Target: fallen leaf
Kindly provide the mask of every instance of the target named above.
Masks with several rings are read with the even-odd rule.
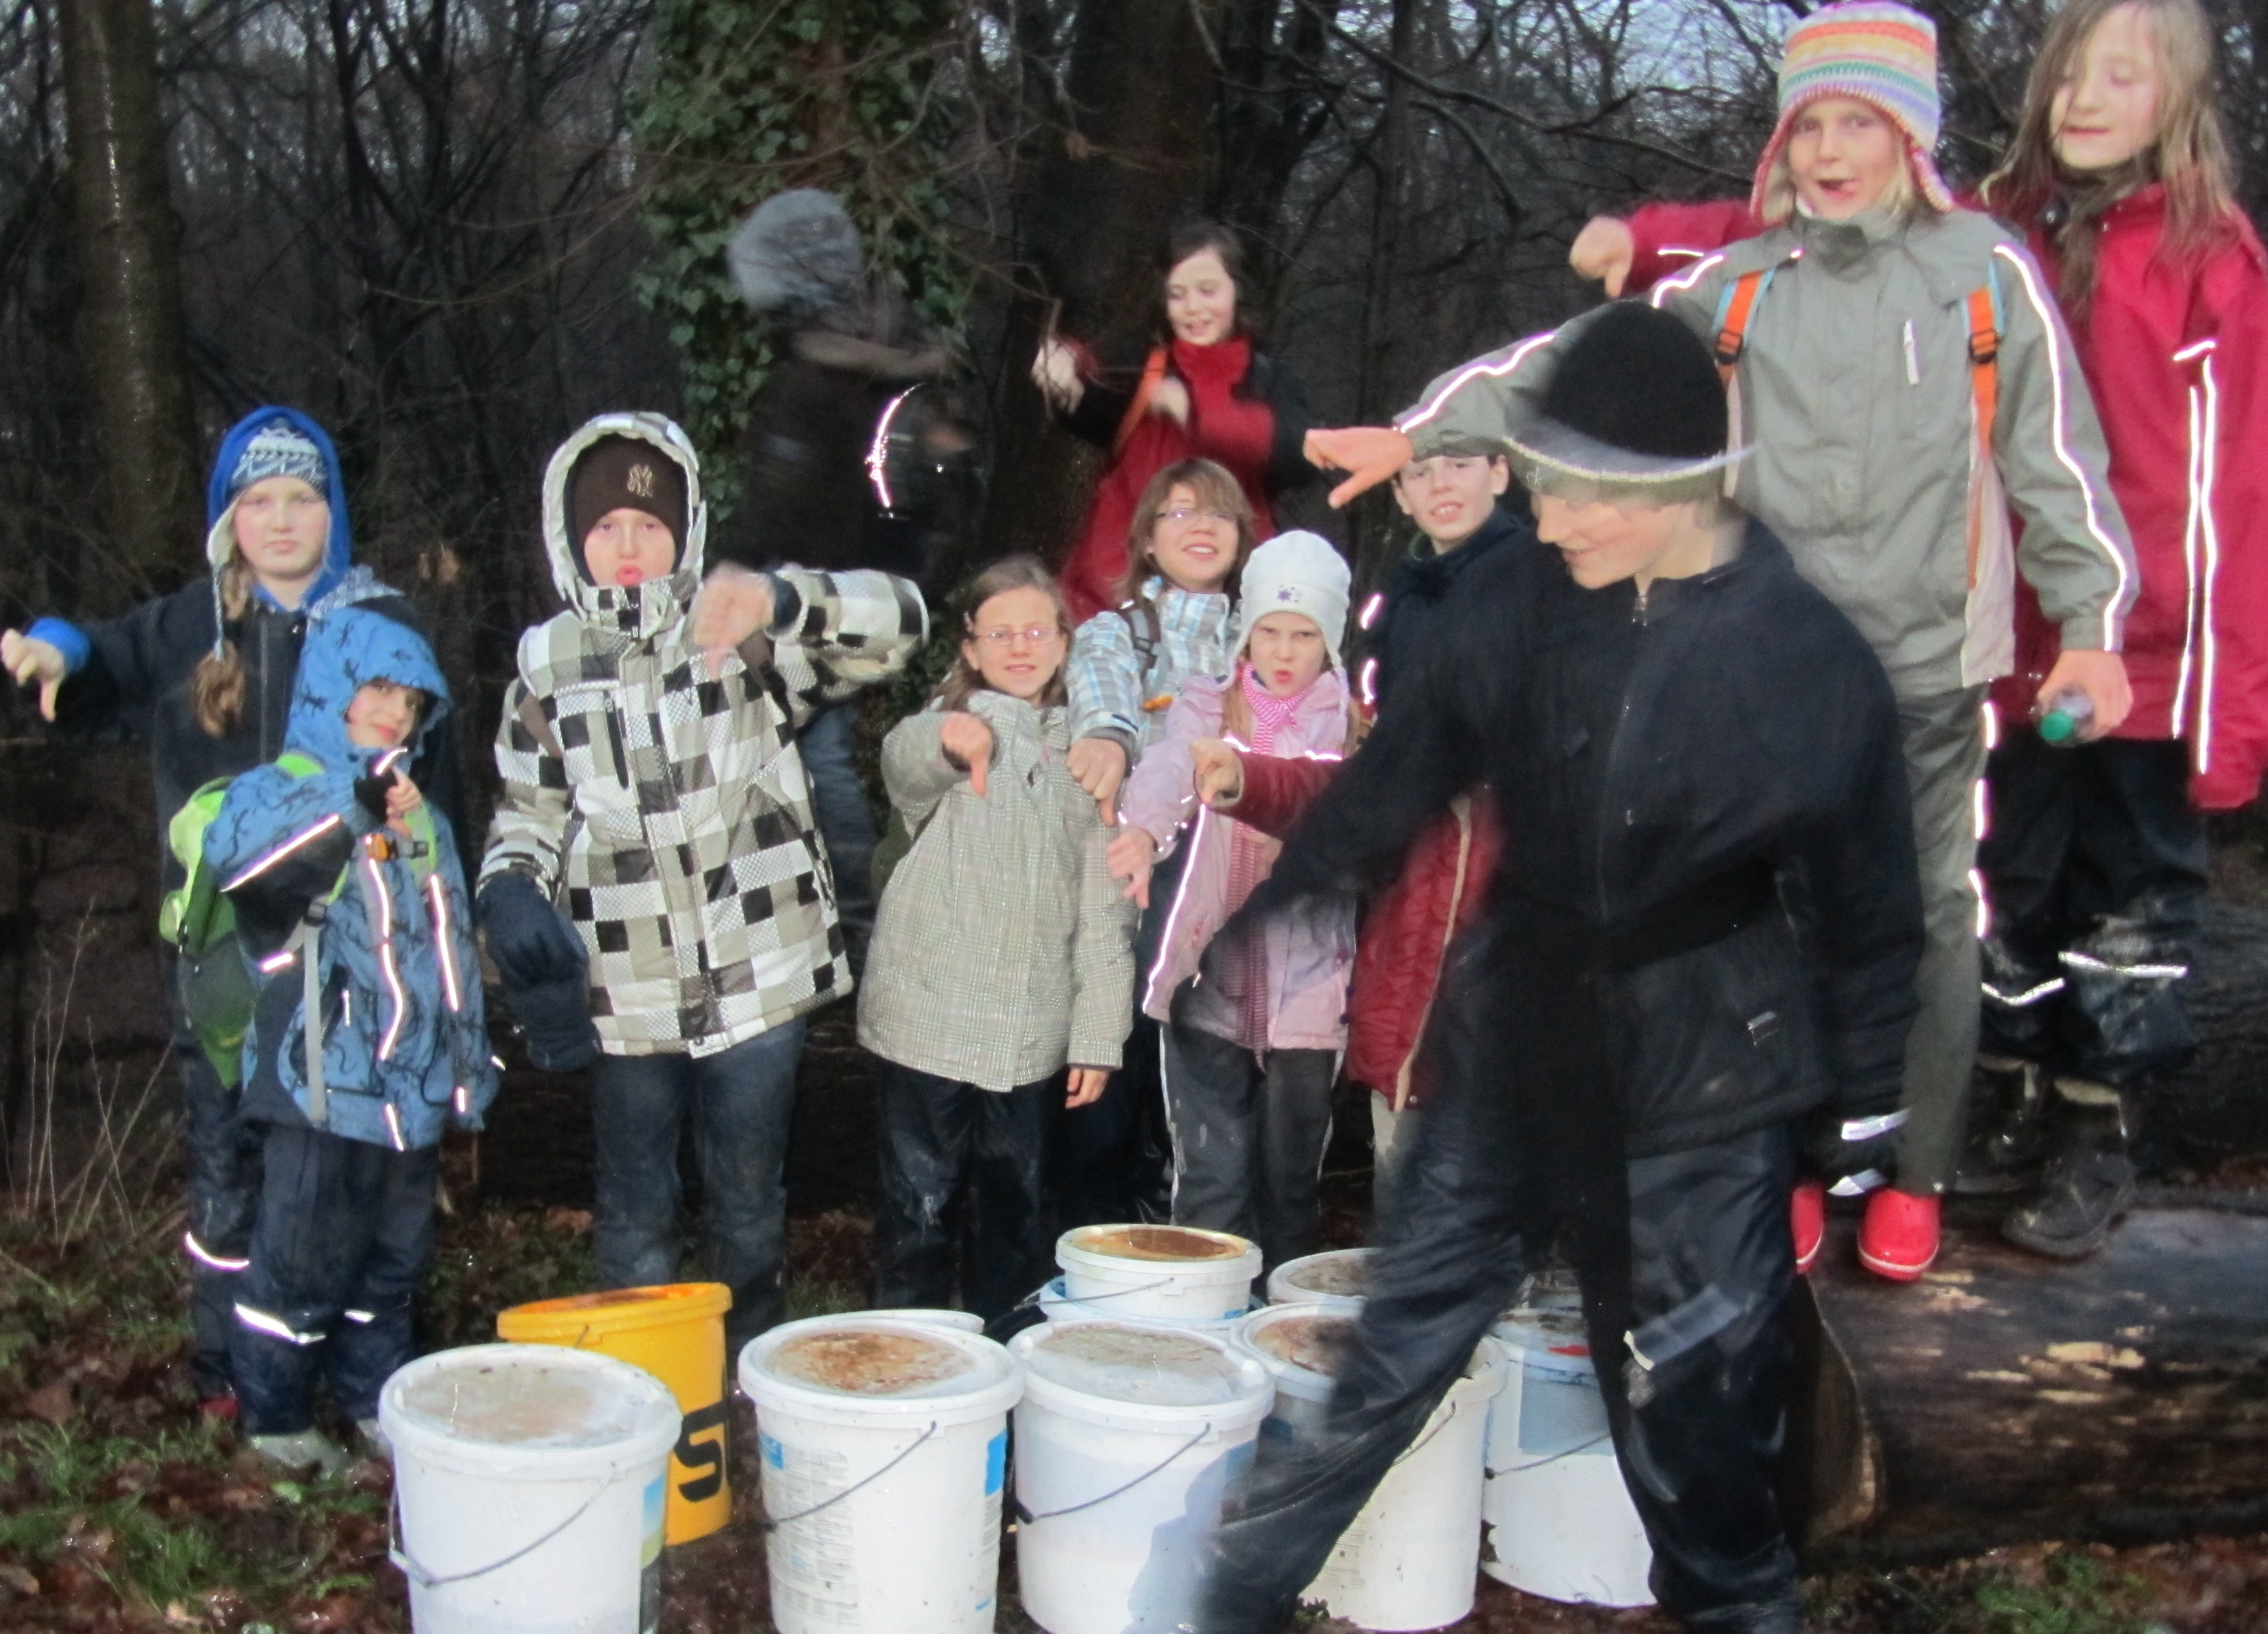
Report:
[[[24,1412],[58,1428],[66,1425],[77,1414],[77,1404],[69,1382],[59,1381],[33,1391],[24,1399]]]

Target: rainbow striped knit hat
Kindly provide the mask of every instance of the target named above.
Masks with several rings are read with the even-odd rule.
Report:
[[[1761,216],[1771,174],[1787,141],[1792,122],[1805,106],[1826,96],[1846,96],[1867,102],[1904,133],[1915,183],[1939,210],[1952,210],[1955,204],[1933,160],[1940,125],[1936,28],[1931,18],[1891,0],[1843,0],[1822,7],[1793,25],[1786,38],[1778,79],[1779,108],[1777,126],[1756,173],[1751,207]]]

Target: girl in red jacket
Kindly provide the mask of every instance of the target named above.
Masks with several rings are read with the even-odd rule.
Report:
[[[1299,383],[1278,361],[1256,349],[1242,294],[1247,283],[1237,240],[1225,227],[1202,222],[1173,233],[1160,254],[1162,337],[1138,366],[1110,368],[1079,342],[1049,338],[1034,358],[1032,377],[1066,429],[1105,450],[1109,458],[1080,529],[1065,556],[1059,582],[1079,622],[1116,603],[1114,589],[1128,570],[1127,544],[1143,489],[1160,470],[1184,460],[1204,457],[1233,472],[1256,519],[1256,538],[1264,540],[1276,533],[1272,497],[1316,476],[1300,453],[1310,416]]]
[[[2110,448],[2110,480],[2132,535],[2142,581],[2124,639],[2134,708],[2114,733],[2057,749],[2029,726],[2032,697],[2058,654],[2056,629],[2020,601],[2017,671],[1995,687],[2001,739],[1992,759],[1980,861],[1992,908],[1985,944],[1982,1069],[2000,1098],[1964,1161],[1956,1190],[2015,1193],[2045,1158],[2039,1191],[2003,1222],[2011,1241],[2058,1257],[2099,1248],[2134,1197],[2131,1141],[2138,1085],[2188,1057],[2195,1041],[2178,997],[2205,886],[2204,812],[2239,808],[2257,796],[2268,752],[2268,255],[2232,196],[2231,166],[2215,100],[2214,30],[2198,0],[2069,0],[2043,41],[2010,154],[1982,188],[1982,205],[2025,230],[2033,254],[2054,281]],[[1638,288],[1719,244],[1756,230],[1738,204],[1641,209],[1628,224],[1602,218],[1587,227],[1570,256],[1580,274]]]

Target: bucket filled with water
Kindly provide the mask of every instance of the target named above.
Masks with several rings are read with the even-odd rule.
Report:
[[[1064,1232],[1056,1248],[1066,1298],[1109,1313],[1115,1317],[1208,1321],[1241,1316],[1250,1306],[1252,1284],[1261,1270],[1263,1255],[1256,1244],[1232,1233],[1191,1227],[1138,1225],[1097,1225]]]
[[[1570,1295],[1521,1306],[1499,1321],[1492,1334],[1508,1358],[1503,1387],[1491,1407],[1487,1455],[1489,1475],[1485,1513],[1490,1535],[1482,1569],[1521,1591],[1556,1601],[1626,1607],[1650,1605],[1651,1550],[1617,1462],[1580,1305]]]
[[[1413,1630],[1442,1628],[1468,1616],[1474,1604],[1480,1545],[1488,1409],[1501,1383],[1504,1362],[1494,1342],[1484,1339],[1465,1371],[1345,1531],[1303,1598],[1323,1600],[1333,1615],[1369,1630]],[[1276,1407],[1263,1434],[1298,1438],[1321,1424],[1329,1404],[1340,1358],[1351,1342],[1359,1316],[1348,1309],[1312,1302],[1271,1306],[1248,1317],[1237,1329],[1237,1343],[1268,1367],[1276,1387]]]
[[[1256,1436],[1275,1395],[1268,1373],[1256,1359],[1207,1335],[1129,1323],[1082,1321],[1044,1324],[1018,1334],[1009,1348],[1025,1365],[1025,1396],[1016,1410],[1019,1585],[1025,1611],[1049,1634],[1162,1634],[1194,1616],[1200,1570],[1229,1480],[1250,1462]]]
[[[645,1634],[658,1628],[666,1470],[681,1418],[672,1393],[651,1374],[611,1356],[549,1346],[491,1344],[439,1352],[407,1365],[389,1379],[379,1397],[379,1424],[393,1446],[399,1532],[393,1559],[409,1579],[412,1623],[418,1634]]]
[[[773,1619],[781,1634],[983,1634],[993,1627],[1006,1456],[1006,1415],[1023,1390],[1022,1369],[1002,1346],[957,1327],[870,1314],[815,1318],[777,1327],[747,1345],[739,1361],[740,1385],[757,1408],[760,1476],[769,1524],[768,1559]]]

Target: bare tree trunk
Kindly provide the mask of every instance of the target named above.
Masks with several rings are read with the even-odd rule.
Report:
[[[174,218],[168,195],[166,140],[158,99],[154,27],[149,0],[63,0],[62,11],[70,161],[77,255],[85,289],[85,355],[99,424],[108,532],[129,589],[142,593],[164,585],[196,556],[197,485]]]
[[[1020,549],[1057,557],[1079,520],[1093,476],[1094,461],[1076,459],[1067,435],[1055,430],[1026,369],[1056,310],[1065,332],[1078,335],[1107,357],[1138,352],[1149,338],[1160,299],[1153,252],[1178,217],[1204,198],[1213,161],[1213,115],[1220,85],[1214,61],[1221,0],[1083,0],[1076,20],[1065,85],[1071,112],[1069,124],[1050,124],[1030,172],[1020,243],[1023,284],[1011,311],[999,385],[995,476],[981,548],[986,558]]]

